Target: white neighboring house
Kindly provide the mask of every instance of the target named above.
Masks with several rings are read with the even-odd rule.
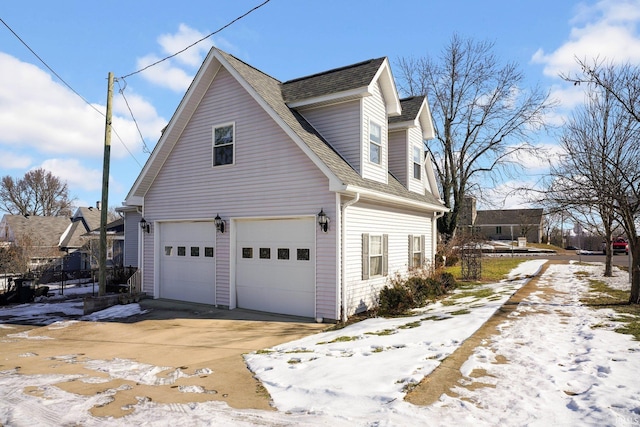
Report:
[[[370,308],[389,274],[433,261],[436,245],[436,219],[448,209],[441,203],[430,161],[425,162],[423,141],[434,138],[429,107],[424,97],[399,100],[387,57],[375,59],[283,83],[215,47],[209,53],[120,209],[125,215],[125,239],[139,244],[125,244],[125,256],[138,253],[144,291],[156,298],[180,300],[336,321]],[[131,227],[138,220],[143,227]]]

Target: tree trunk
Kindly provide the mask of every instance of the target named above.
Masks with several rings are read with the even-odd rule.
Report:
[[[630,296],[629,303],[634,304],[640,304],[640,246],[635,244],[633,250],[629,249],[632,255],[631,262],[630,270],[631,278],[631,291]]]
[[[610,241],[606,241],[604,248],[605,254],[605,267],[604,276],[607,277],[611,277],[613,276],[612,269],[612,245]]]

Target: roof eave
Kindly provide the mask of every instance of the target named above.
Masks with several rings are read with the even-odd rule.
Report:
[[[443,205],[439,205],[423,201],[415,200],[399,196],[381,192],[361,187],[351,185],[347,185],[342,192],[347,193],[358,193],[369,198],[381,201],[390,202],[397,205],[402,205],[425,210],[431,212],[448,212],[450,209]]]
[[[318,105],[325,105],[340,102],[344,100],[361,98],[372,95],[370,94],[367,86],[363,86],[363,87],[352,89],[351,90],[338,92],[315,97],[288,102],[286,104],[289,108],[302,109],[306,107],[312,107]]]
[[[402,110],[400,100],[396,86],[392,75],[390,66],[387,58],[386,57],[371,82],[368,88],[369,93],[373,94],[373,85],[377,82],[379,83],[386,105],[387,113],[389,117],[392,117],[400,115]]]
[[[194,95],[203,84],[209,85],[221,67],[211,67],[211,63],[215,60],[219,60],[217,49],[212,48],[208,54],[169,122],[154,149],[127,195],[124,202],[125,205],[139,205],[147,191],[168,155],[172,147],[177,141],[205,93],[206,89],[201,91],[200,98]],[[166,143],[172,146],[165,147]]]

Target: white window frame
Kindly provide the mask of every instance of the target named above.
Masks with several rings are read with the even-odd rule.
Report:
[[[236,143],[235,128],[235,122],[229,122],[212,126],[212,156],[211,161],[212,167],[217,167],[233,165],[235,164],[236,157],[235,150]],[[230,163],[216,164],[216,147],[226,147],[231,145],[232,149],[232,162]],[[216,145],[216,129],[224,128],[230,126],[232,129],[232,141],[229,143],[225,143]]]
[[[375,121],[369,120],[369,162],[378,165],[382,165],[383,150],[382,133],[383,130],[381,125],[377,124]],[[372,151],[373,153],[372,146],[377,146],[378,152],[378,163],[372,159]],[[379,141],[375,141],[372,137],[373,135],[372,131],[375,126],[379,129]]]
[[[383,234],[375,233],[377,234],[362,233],[362,279],[365,280],[382,277],[388,275],[388,234]],[[371,254],[371,237],[380,237],[381,243],[381,254]],[[371,267],[371,259],[381,257],[381,273],[372,274]]]
[[[414,144],[413,149],[413,159],[412,166],[413,164],[412,177],[413,179],[420,180],[422,179],[422,168],[423,150]],[[418,172],[419,177],[416,177],[416,169]],[[417,154],[418,159],[415,158]]]
[[[419,235],[409,235],[408,244],[408,268],[418,268],[424,266],[426,258],[426,237],[423,235]]]
[[[383,242],[383,236],[380,234],[370,234],[369,239],[369,277],[379,277],[383,275],[383,261],[384,257]],[[379,253],[373,253],[373,243],[374,239],[379,239]],[[373,271],[373,259],[379,259],[379,271]]]

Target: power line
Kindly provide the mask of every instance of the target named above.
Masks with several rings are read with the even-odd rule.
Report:
[[[100,114],[104,116],[104,113],[99,110],[88,101],[72,87],[35,52],[2,18],[0,18],[0,22],[28,49],[46,68],[60,80],[63,84],[92,108]]]
[[[101,111],[92,104],[78,92],[68,83],[51,67],[16,33],[1,17],[0,22],[31,52],[39,61],[71,91],[82,100],[90,107],[99,114],[104,117],[106,117],[104,112]],[[142,166],[135,156],[134,156],[118,133],[112,125],[112,129],[118,139],[137,164],[141,167]]]
[[[120,79],[124,79],[133,75],[137,74],[174,57],[184,52],[199,43],[222,31],[236,22],[242,19],[256,10],[262,7],[267,4],[271,0],[267,0],[262,3],[256,6],[247,12],[231,21],[217,30],[202,38],[181,50],[171,55],[159,60],[140,69],[124,76],[120,77]]]
[[[135,118],[132,110],[124,93],[126,87],[126,81],[123,80],[125,83],[124,87],[121,86],[119,80],[115,80],[118,84],[119,88],[119,92],[123,98],[128,109],[130,113],[132,119],[140,136],[142,142],[143,148],[143,152],[148,154],[151,152],[147,146],[137,121]]]

